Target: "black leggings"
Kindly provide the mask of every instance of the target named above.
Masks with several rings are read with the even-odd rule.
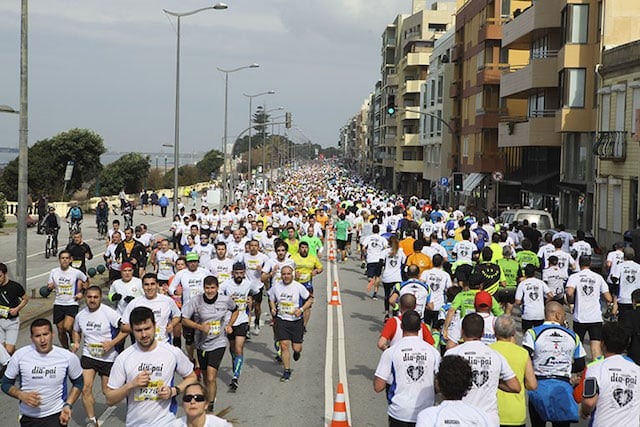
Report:
[[[535,408],[533,404],[530,401],[528,405],[529,409],[529,414],[531,422],[531,427],[545,427],[547,422],[540,417]],[[569,427],[572,423],[568,421],[562,421],[560,422],[551,422],[552,427]]]
[[[391,295],[393,288],[396,284],[396,282],[392,282],[390,283],[383,283],[385,297],[384,298],[384,303],[385,311],[387,311],[388,312],[390,307],[389,303],[389,299]]]

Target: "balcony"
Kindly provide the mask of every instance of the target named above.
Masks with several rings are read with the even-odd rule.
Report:
[[[452,49],[451,54],[451,60],[452,62],[456,62],[461,59],[462,59],[463,51],[464,51],[463,44],[461,43],[456,43]]]
[[[505,109],[495,108],[489,108],[476,109],[475,124],[476,128],[483,128],[481,129],[490,128],[498,128],[498,124],[500,115],[505,113]]]
[[[565,2],[554,0],[536,0],[532,6],[523,11],[520,15],[516,16],[510,21],[504,24],[502,28],[502,47],[514,49],[528,49],[532,34],[537,30],[543,30],[553,28],[560,28],[561,24],[560,20],[561,14],[561,10]]]
[[[555,130],[558,132],[591,132],[595,131],[597,121],[595,109],[585,108],[563,108],[557,111],[555,119]]]
[[[421,118],[421,115],[418,110],[419,110],[419,106],[406,106],[408,107],[404,107],[408,110],[415,110],[413,111],[403,111],[402,110],[400,119],[403,120],[417,120]]]
[[[395,166],[395,159],[393,158],[384,158],[382,161],[382,166],[385,167],[394,168]]]
[[[422,173],[424,169],[424,162],[420,160],[403,160],[396,162],[396,172],[413,173]]]
[[[510,66],[507,64],[484,64],[478,68],[476,79],[476,85],[499,85],[500,83],[501,74],[503,69],[506,69]]]
[[[596,141],[593,147],[593,151],[594,155],[598,156],[600,160],[608,160],[616,162],[623,162],[626,158],[627,136],[627,131],[606,131],[597,133]]]
[[[486,40],[501,40],[502,36],[502,24],[508,20],[501,17],[499,18],[487,18],[486,22],[482,25],[478,31],[478,43],[482,43]]]
[[[402,59],[404,62],[403,66],[428,66],[430,58],[430,53],[424,52],[416,52],[412,53],[408,53],[406,57]]]
[[[405,93],[420,93],[420,89],[423,84],[424,84],[424,80],[407,80],[404,87]]]
[[[478,173],[490,173],[496,171],[500,171],[504,170],[504,159],[498,154],[493,154],[475,153],[472,164],[467,161],[467,163],[462,165],[462,171],[469,173],[475,172]]]
[[[450,98],[456,98],[460,96],[461,94],[460,85],[458,81],[453,81],[450,86],[450,90],[449,94]]]
[[[403,145],[406,146],[420,146],[420,141],[419,134],[413,133],[405,133],[404,136],[403,141]]]
[[[528,90],[540,88],[553,88],[558,86],[557,59],[557,52],[549,52],[547,57],[536,59],[532,59],[530,63],[523,67],[512,66],[506,71],[502,73],[500,84],[500,97],[507,97],[519,94],[523,96],[527,95]]]
[[[499,125],[498,147],[505,147],[549,146],[561,147],[561,133],[555,131],[555,110],[545,110],[544,112],[540,112],[539,116],[535,117],[524,118],[525,121],[517,121],[516,119],[508,121],[503,121]]]

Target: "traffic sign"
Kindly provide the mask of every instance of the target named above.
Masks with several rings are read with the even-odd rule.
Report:
[[[502,172],[498,171],[496,171],[492,173],[492,177],[494,181],[499,182],[503,181],[504,177]]]
[[[440,185],[444,186],[448,186],[449,181],[448,177],[441,177],[440,180]]]

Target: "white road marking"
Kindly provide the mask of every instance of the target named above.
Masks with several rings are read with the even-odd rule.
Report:
[[[333,305],[327,305],[327,316],[326,339],[325,366],[325,427],[331,424],[333,412]],[[331,273],[332,271],[330,267],[327,270],[327,282],[326,286],[327,292],[327,303],[329,302],[332,288]]]
[[[109,406],[102,415],[98,418],[98,423],[101,427],[105,422],[117,408],[116,406]]]
[[[346,366],[345,336],[344,331],[344,323],[342,306],[340,304],[337,308],[338,340],[338,345],[339,375],[340,381],[343,385],[344,389],[344,394],[346,406],[348,424],[352,426],[349,393],[348,380]],[[338,285],[338,291],[339,299],[342,304],[341,292],[340,289],[337,263],[333,263],[335,279]]]

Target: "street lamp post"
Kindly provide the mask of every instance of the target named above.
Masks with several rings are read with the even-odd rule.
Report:
[[[218,3],[212,6],[181,13],[169,11],[165,9],[162,10],[165,14],[173,16],[177,18],[177,25],[176,72],[175,107],[174,142],[174,184],[173,207],[173,215],[175,216],[178,211],[177,205],[178,193],[178,180],[179,158],[179,119],[180,115],[179,111],[180,103],[180,40],[181,18],[199,13],[208,10],[224,10],[229,7],[223,3]]]
[[[224,69],[217,67],[218,71],[225,73],[225,86],[224,109],[224,125],[223,148],[223,164],[222,187],[222,200],[224,204],[228,203],[227,196],[227,148],[228,140],[227,142],[228,134],[228,80],[229,74],[238,71],[249,68],[258,68],[260,64],[254,63],[249,65],[230,69]]]
[[[243,94],[244,96],[249,98],[249,136],[248,159],[248,181],[250,185],[252,176],[251,171],[251,167],[252,167],[251,163],[252,139],[252,130],[253,126],[252,113],[252,102],[253,98],[265,95],[271,95],[277,93],[272,90],[269,91],[262,92],[255,94]]]

